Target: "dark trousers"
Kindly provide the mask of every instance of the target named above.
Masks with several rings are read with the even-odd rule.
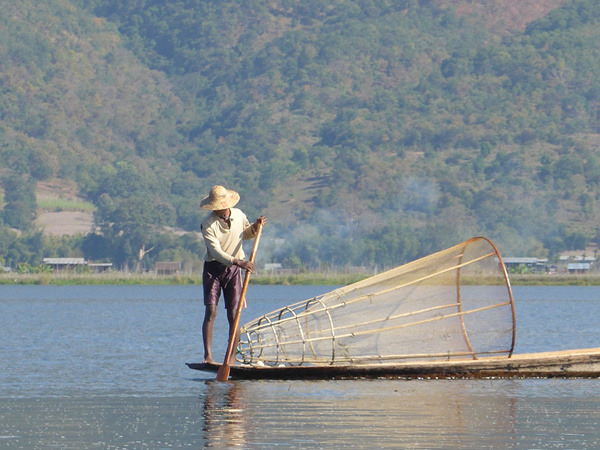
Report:
[[[204,305],[218,305],[221,292],[222,290],[225,303],[225,308],[233,311],[237,310],[242,289],[241,272],[239,266],[227,266],[217,261],[204,262],[203,277]]]

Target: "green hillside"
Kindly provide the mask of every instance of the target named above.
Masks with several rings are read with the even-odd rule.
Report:
[[[242,193],[241,207],[252,217],[263,211],[270,217],[263,257],[290,265],[395,265],[480,234],[495,240],[504,254],[545,256],[599,242],[600,188],[599,110],[600,102],[600,5],[592,0],[537,2],[541,17],[533,17],[525,28],[503,24],[495,2],[485,2],[473,9],[467,1],[314,0],[304,1],[100,0],[44,2],[0,0],[1,153],[0,168],[5,194],[0,233],[0,256],[12,265],[24,261],[34,264],[43,256],[72,253],[134,267],[140,251],[153,248],[140,262],[146,266],[158,259],[201,258],[202,246],[194,234],[178,237],[165,231],[168,226],[195,232],[203,215],[197,204],[213,184],[224,184]],[[80,195],[96,206],[97,234],[49,241],[33,229],[36,183],[50,178],[75,181]],[[523,2],[530,15],[533,2]],[[20,237],[10,227],[26,231]]]

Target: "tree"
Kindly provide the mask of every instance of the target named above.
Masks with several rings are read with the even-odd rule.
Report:
[[[4,179],[4,187],[6,204],[1,216],[6,225],[21,230],[27,230],[31,229],[36,215],[35,180],[27,175],[21,175],[14,173]]]
[[[96,220],[100,227],[101,238],[88,236],[88,248],[91,252],[96,250],[97,245],[104,240],[113,251],[114,262],[125,267],[130,267],[132,263],[136,263],[136,268],[141,268],[141,263],[147,253],[151,251],[158,232],[158,227],[160,219],[155,203],[149,197],[127,198],[115,202],[106,195],[102,201],[103,207],[98,210]]]

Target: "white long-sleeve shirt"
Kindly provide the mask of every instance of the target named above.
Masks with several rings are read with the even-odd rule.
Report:
[[[230,219],[231,227],[227,227],[227,222],[222,219],[213,211],[202,223],[202,234],[207,250],[205,257],[205,261],[217,261],[228,266],[232,265],[234,259],[244,259],[245,255],[242,246],[243,240],[250,239],[255,236],[252,228],[245,214],[240,210],[236,208],[230,208]]]

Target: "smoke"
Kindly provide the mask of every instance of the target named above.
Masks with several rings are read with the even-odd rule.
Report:
[[[527,232],[518,237],[514,236],[515,227],[503,227],[499,221],[494,221],[494,226],[489,228],[478,214],[452,195],[448,204],[442,204],[443,190],[436,181],[422,177],[407,177],[397,181],[398,187],[393,194],[370,204],[366,198],[361,205],[339,203],[336,207],[315,209],[308,217],[305,208],[297,214],[304,219],[286,220],[285,224],[270,218],[264,230],[257,262],[259,269],[266,263],[279,263],[286,267],[301,267],[310,268],[360,266],[384,268],[405,263],[434,252],[442,250],[475,236],[486,236],[510,253],[516,248],[506,246],[506,242],[516,242],[525,251],[537,244]],[[529,214],[529,221],[523,216],[523,212],[511,211],[515,218],[520,217],[521,226],[530,226],[534,214]],[[500,214],[507,220],[506,214]]]
[[[402,181],[402,187],[400,192],[396,199],[395,206],[400,210],[419,212],[430,214],[436,210],[440,197],[440,188],[437,182],[428,179],[413,177],[408,177]]]
[[[356,239],[360,232],[358,225],[359,221],[346,212],[338,208],[316,209],[309,219],[286,224],[274,223],[267,218],[268,224],[263,230],[263,234],[261,238],[260,250],[257,254],[257,264],[260,268],[266,263],[280,263],[289,265],[291,258],[296,257],[303,266],[317,267],[323,264],[329,264],[333,265],[337,262],[348,263],[348,248]],[[250,249],[251,244],[246,244]]]

